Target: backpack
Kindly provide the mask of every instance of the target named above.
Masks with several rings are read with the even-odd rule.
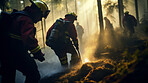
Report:
[[[0,34],[5,35],[2,37],[6,36],[8,36],[8,35],[10,31],[12,26],[11,27],[12,23],[13,19],[14,19],[19,15],[23,15],[30,16],[24,11],[18,11],[14,9],[12,13],[2,12],[0,14],[0,26],[2,27],[1,30]],[[6,38],[7,37],[5,37],[5,38]]]
[[[27,13],[23,11],[19,11],[15,10],[11,13],[3,12],[0,13],[0,25],[1,29],[0,33],[1,37],[1,42],[0,40],[2,50],[2,54],[7,54],[5,53],[9,51],[10,44],[10,40],[11,40],[9,35],[11,31],[12,24],[13,20],[14,19],[19,15],[27,15]],[[1,55],[0,57],[1,59]]]
[[[53,28],[51,29],[51,33],[50,34],[46,36],[46,45],[52,48],[56,47],[57,46],[61,45],[65,43],[65,38],[67,34],[65,32],[67,28],[67,24],[71,22],[69,21],[65,21],[64,19],[60,18],[59,19],[58,18],[54,24]]]

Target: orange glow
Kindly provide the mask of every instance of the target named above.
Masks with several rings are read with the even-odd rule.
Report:
[[[89,61],[89,59],[87,58],[86,57],[84,63],[90,62]]]

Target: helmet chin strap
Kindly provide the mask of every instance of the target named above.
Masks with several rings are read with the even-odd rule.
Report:
[[[50,12],[50,10],[48,10],[44,13],[46,14],[42,16],[46,19],[47,17]]]

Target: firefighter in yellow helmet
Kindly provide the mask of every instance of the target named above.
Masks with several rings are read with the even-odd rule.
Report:
[[[70,67],[77,66],[75,65],[81,64],[81,59],[79,54],[77,53],[79,49],[78,39],[77,36],[77,32],[74,24],[73,24],[76,19],[77,21],[77,15],[74,13],[70,13],[66,14],[64,19],[60,18],[61,21],[66,22],[67,22],[66,24],[61,27],[62,26],[58,24],[60,24],[58,20],[60,19],[57,19],[57,20],[49,29],[47,33],[46,40],[46,45],[50,47],[51,47],[52,51],[53,49],[55,53],[58,57],[61,63],[61,66],[65,68],[68,68],[68,66],[67,53],[70,53],[71,55]],[[62,34],[64,35],[59,35],[57,38],[55,37],[56,33],[54,35],[53,32],[54,31],[56,30],[59,33],[57,34]]]
[[[8,28],[10,28],[9,35],[9,40],[7,44],[4,44],[6,49],[4,50],[5,54],[5,56],[2,56],[1,60],[2,68],[2,83],[15,83],[15,76],[16,70],[17,70],[23,73],[26,77],[25,83],[38,83],[40,79],[40,75],[38,69],[38,68],[34,59],[36,59],[42,62],[43,61],[45,60],[44,55],[41,50],[40,46],[38,45],[38,41],[35,37],[36,33],[36,29],[34,25],[34,23],[36,23],[42,19],[43,18],[45,18],[46,19],[50,11],[49,9],[48,11],[48,7],[44,2],[40,1],[31,1],[31,0],[29,1],[33,4],[30,6],[25,7],[25,9],[21,11],[15,11],[11,14],[12,18],[13,16],[12,23],[10,23],[11,27]],[[31,52],[31,55],[32,53],[34,58],[33,59],[30,55]],[[29,54],[28,52],[29,50],[30,52]]]
[[[70,21],[75,22],[73,21],[77,20],[77,15],[73,12],[67,14],[66,13],[65,18],[69,18]]]

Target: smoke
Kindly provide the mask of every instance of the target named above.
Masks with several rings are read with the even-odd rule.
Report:
[[[45,61],[43,62],[41,62],[37,60],[35,60],[38,66],[38,69],[41,76],[41,78],[43,78],[47,76],[47,77],[57,73],[63,71],[63,68],[61,66],[57,56],[55,54],[49,47],[47,47],[41,51],[43,51],[44,54],[45,52]],[[24,83],[25,79],[25,77],[21,72],[17,71],[16,74],[16,83]]]
[[[99,31],[100,31],[99,27],[98,14],[97,4],[97,0],[77,0],[77,10],[78,20],[77,20],[79,23],[84,29],[83,41],[80,45],[80,51],[83,63],[93,61],[95,60],[94,56],[97,49],[98,44],[100,41],[99,39],[98,41],[99,35]],[[46,48],[41,50],[45,53],[45,59],[47,59],[43,62],[40,62],[36,60],[38,67],[40,73],[42,78],[46,76],[50,76],[63,70],[61,66],[58,58],[53,51],[53,50],[48,47],[44,47]],[[105,43],[107,48],[114,48],[119,47],[123,45],[122,42],[123,42],[121,38],[123,35],[122,36],[122,31],[121,29],[115,27],[119,27],[119,22],[118,13],[119,12],[115,11],[110,15],[114,16],[114,18],[110,17],[109,18],[114,27],[114,35],[112,35],[106,34],[104,37]],[[64,17],[66,13],[65,6],[65,2],[61,2],[61,3],[56,5],[56,4],[47,3],[49,6],[51,11],[49,15],[46,20],[46,28],[44,28],[44,37],[46,36],[46,32],[58,18],[64,18]],[[43,38],[41,29],[41,24],[40,22],[36,24],[37,30],[37,34],[36,36],[39,42],[39,44],[42,48],[44,46],[43,43]],[[127,10],[132,14],[135,16],[135,11],[133,11],[134,7],[134,0],[129,0],[127,8],[124,10]],[[21,73],[17,71],[16,78],[16,83],[24,83],[25,78]],[[74,3],[76,3],[72,0],[69,0],[68,3],[68,11],[71,12],[75,12],[75,7]],[[139,13],[140,12],[143,12],[143,1],[139,1],[140,9]],[[103,15],[105,18],[106,14],[106,11],[103,7]],[[105,4],[107,0],[102,0],[102,4]],[[140,13],[140,18],[142,18],[143,13]],[[112,0],[111,1],[115,2],[118,0]],[[70,55],[68,58],[69,58],[70,61]],[[114,37],[115,39],[111,38]],[[100,44],[102,44],[101,42]]]
[[[141,1],[138,0],[139,13],[139,16],[140,22],[143,17],[144,19],[144,12],[148,12],[148,8],[147,4],[148,6],[147,2],[148,4],[147,0],[139,0]]]
[[[97,8],[97,4],[96,0],[88,0],[86,1],[78,0],[78,12],[77,10],[78,20],[79,24],[83,26],[84,29],[83,42],[80,47],[80,51],[82,56],[81,56],[84,63],[87,59],[90,61],[93,59],[94,59],[93,56],[94,53],[97,45],[97,39],[99,30],[98,27],[98,21]],[[52,25],[56,20],[56,19],[60,18],[64,18],[64,17],[66,13],[65,6],[65,2],[61,2],[61,4],[53,4],[53,7],[51,3],[46,3],[51,6],[50,7],[51,12],[50,13],[46,20],[46,28],[44,28],[44,34],[42,32],[41,22],[40,22],[35,25],[37,28],[37,33],[36,38],[38,39],[40,47],[43,48],[42,50],[45,55],[45,59],[47,59],[43,62],[38,62],[40,61],[36,60],[40,74],[41,74],[41,78],[43,78],[47,76],[50,76],[54,74],[62,71],[63,69],[61,66],[60,62],[58,58],[55,54],[53,50],[46,46],[44,50],[43,46],[44,48],[43,41],[43,35],[44,35],[44,40],[45,38],[47,30],[52,26]],[[21,72],[17,71],[16,78],[16,83],[23,83],[25,79]],[[68,11],[71,12],[75,12],[75,10],[74,1],[68,1]],[[68,61],[70,61],[70,54],[68,54]],[[44,21],[43,22],[44,24]]]
[[[88,1],[81,0],[77,0],[77,10],[78,20],[77,20],[82,27],[84,28],[84,32],[83,39],[82,43],[80,43],[80,50],[81,56],[83,63],[90,62],[96,60],[94,56],[97,49],[98,43],[102,40],[98,40],[99,36],[99,30],[100,32],[99,26],[98,15],[97,4],[97,0],[86,0]],[[123,36],[124,37],[122,33],[124,31],[120,28],[119,27],[119,18],[118,13],[117,11],[113,11],[113,12],[111,15],[115,17],[109,17],[110,20],[113,25],[114,29],[112,33],[110,32],[106,33],[103,40],[104,41],[99,44],[105,44],[105,47],[103,48],[111,49],[109,48],[117,49],[123,47],[124,44],[122,43],[126,40],[123,40]],[[55,73],[62,71],[62,69],[60,65],[60,63],[57,57],[53,51],[50,48],[46,47],[44,52],[46,56],[45,55],[46,61],[43,63],[38,63],[39,69],[40,72],[42,77],[49,76]],[[53,9],[49,15],[46,21],[47,27],[46,26],[46,31],[48,30],[50,26],[54,23],[56,19],[60,18],[64,18],[64,17],[66,13],[65,7],[65,3],[63,2],[59,3],[61,4],[55,5],[54,3],[53,7],[49,6]],[[131,14],[135,15],[135,11],[133,11],[134,5],[134,0],[128,2],[128,5],[131,5],[126,7],[125,11],[128,10]],[[74,12],[75,10],[75,8],[74,1],[68,1],[68,11],[70,12]],[[106,14],[106,10],[104,9],[103,9],[103,15],[105,18]],[[117,4],[117,0],[110,0],[112,1]],[[102,0],[102,3],[106,3],[106,0]],[[42,37],[40,36],[41,38],[39,39],[42,39]],[[52,5],[49,3],[48,3],[48,4]]]
[[[53,51],[54,50],[52,50],[48,47],[46,47],[44,51],[45,55],[45,61],[43,62],[38,62],[40,61],[37,62],[39,69],[39,71],[41,75],[41,77],[49,76],[56,73],[61,71],[62,69],[61,64],[60,66],[60,62],[58,58]]]
[[[99,24],[98,20],[97,7],[97,0],[92,0],[82,1],[84,0],[80,1],[80,0],[79,0],[78,4],[79,2],[77,9],[78,7],[77,11],[78,9],[78,21],[81,26],[82,24],[82,26],[84,29],[83,39],[81,45],[80,43],[80,48],[82,60],[83,63],[91,61],[92,61],[96,58],[93,57],[95,52],[96,46],[97,48],[98,40],[97,42],[99,31],[98,24]]]
[[[86,0],[88,1],[81,0],[77,0],[77,12],[78,18],[77,22],[79,22],[79,23],[84,29],[83,42],[80,46],[80,50],[83,62],[84,62],[84,61],[86,57],[88,58],[92,58],[95,51],[95,49],[97,45],[97,40],[99,31],[98,24],[99,26],[98,18],[97,5],[97,1],[95,0]],[[57,4],[48,3],[46,4],[50,5],[50,9],[51,11],[47,19],[46,20],[46,30],[44,34],[45,37],[46,35],[47,30],[52,26],[52,25],[56,20],[56,19],[60,18],[64,18],[64,17],[66,13],[65,7],[65,3],[64,1],[60,1],[62,2]],[[43,39],[42,35],[42,31],[40,31],[41,29],[41,23],[39,23],[35,25],[40,27],[37,28],[38,33],[37,31],[37,38],[39,41],[40,46],[43,47],[43,43],[42,39]],[[75,12],[75,6],[74,1],[68,1],[67,8],[68,6],[68,12]],[[46,56],[47,55],[49,54],[45,52]],[[56,56],[55,54],[52,55]],[[47,49],[50,50],[52,49]]]

